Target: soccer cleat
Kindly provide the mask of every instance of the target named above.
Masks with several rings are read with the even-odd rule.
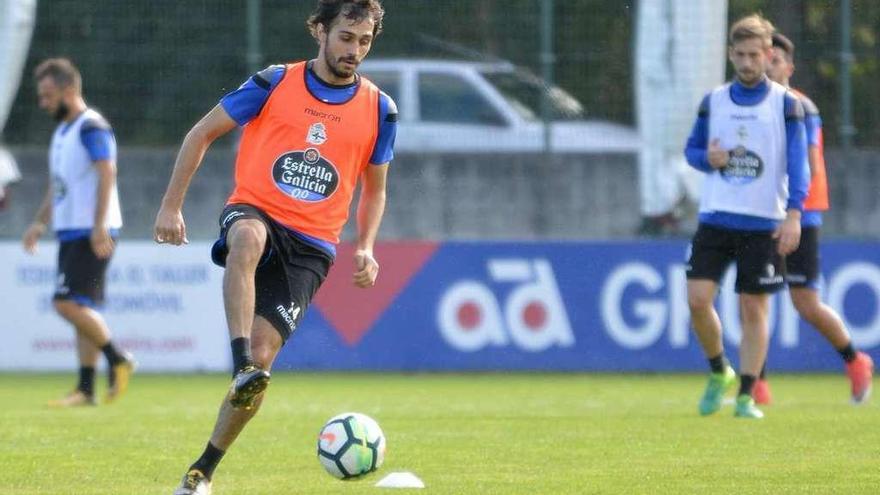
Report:
[[[736,374],[732,367],[727,366],[722,373],[711,373],[703,396],[699,403],[699,413],[704,416],[712,414],[716,412],[720,409],[724,395],[731,385],[733,385],[736,379]]]
[[[754,399],[756,404],[767,405],[772,402],[772,396],[768,381],[764,379],[758,379],[754,384],[751,395]]]
[[[211,495],[211,482],[202,472],[197,469],[190,469],[184,476],[180,486],[173,493],[173,495]]]
[[[60,399],[48,401],[48,406],[54,408],[61,408],[85,406],[93,406],[97,404],[93,396],[85,394],[82,390],[77,389]]]
[[[754,419],[760,419],[764,417],[763,412],[755,406],[755,401],[751,395],[743,394],[737,397],[734,414],[735,417]]]
[[[243,368],[236,373],[231,384],[229,396],[229,401],[234,407],[248,409],[252,408],[258,396],[267,388],[271,376],[269,372],[255,365],[250,365]]]
[[[136,362],[131,354],[123,351],[122,355],[125,360],[112,366],[110,370],[110,383],[104,401],[106,403],[111,403],[123,395],[127,390],[131,375],[133,374],[137,366]]]
[[[846,372],[851,383],[851,402],[857,405],[866,402],[870,396],[872,388],[872,381],[874,365],[872,358],[867,354],[863,352],[857,352],[854,360],[846,364]]]

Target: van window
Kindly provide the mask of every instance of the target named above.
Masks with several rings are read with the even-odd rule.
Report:
[[[455,123],[504,126],[505,122],[503,117],[475,88],[460,76],[442,73],[423,72],[419,76],[419,101],[422,121],[429,122]]]
[[[400,73],[392,71],[373,71],[369,72],[364,72],[363,75],[371,81],[396,102],[401,101],[398,99],[400,86]]]

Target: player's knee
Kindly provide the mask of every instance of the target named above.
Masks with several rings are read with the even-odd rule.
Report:
[[[793,289],[791,292],[791,299],[794,307],[801,316],[807,318],[816,312],[818,300],[810,296],[810,294],[804,294],[799,290]]]
[[[709,311],[713,306],[713,298],[711,294],[706,294],[699,292],[688,292],[688,303],[691,313]]]
[[[237,224],[227,235],[227,244],[229,251],[227,258],[227,264],[232,263],[255,263],[262,255],[265,246],[266,236],[265,230],[260,224],[246,223],[243,221]]]

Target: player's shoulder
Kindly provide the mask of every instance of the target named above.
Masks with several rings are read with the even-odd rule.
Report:
[[[385,110],[387,115],[386,120],[392,121],[396,121],[398,113],[398,109],[396,103],[391,96],[386,93],[380,89],[379,94],[380,100],[380,104]]]
[[[86,133],[95,130],[99,130],[112,131],[112,128],[109,122],[101,113],[94,109],[89,108],[83,118],[83,122],[80,128],[80,133]]]
[[[272,64],[257,72],[252,77],[253,81],[259,86],[267,90],[274,88],[287,72],[289,65],[287,64]]]
[[[817,106],[806,94],[799,90],[793,89],[791,91],[799,98],[803,106],[806,115],[819,115],[819,110]]]
[[[784,96],[784,112],[786,119],[803,119],[805,116],[805,110],[802,100],[793,90],[782,87],[785,89]]]

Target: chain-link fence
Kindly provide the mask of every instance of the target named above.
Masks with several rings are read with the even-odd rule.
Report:
[[[126,0],[40,0],[37,25],[26,69],[30,71],[39,60],[54,55],[68,55],[80,65],[85,79],[85,92],[90,102],[108,114],[124,144],[177,144],[186,128],[227,91],[245,79],[253,63],[248,63],[248,2],[243,0]],[[386,0],[386,30],[375,46],[371,57],[503,58],[541,74],[541,0]],[[588,117],[633,124],[632,53],[636,1],[577,0],[556,2],[552,23],[556,82],[581,101]],[[762,11],[798,44],[798,71],[794,81],[812,95],[824,112],[829,144],[837,142],[840,51],[839,3],[822,0],[734,0],[729,3],[731,20],[751,11]],[[853,17],[854,90],[856,143],[865,146],[880,143],[880,87],[876,83],[880,70],[877,34],[880,30],[880,4],[871,0],[852,1]],[[259,64],[311,57],[316,49],[303,24],[313,5],[313,1],[264,0],[259,3]],[[44,142],[52,125],[35,109],[33,85],[25,78],[4,136],[12,144]]]

